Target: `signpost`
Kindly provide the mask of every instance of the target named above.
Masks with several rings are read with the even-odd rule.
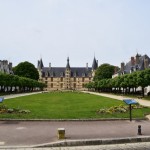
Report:
[[[129,110],[130,114],[130,121],[132,121],[132,109],[131,105],[134,104],[138,104],[138,102],[132,99],[125,99],[123,100],[128,106],[129,104],[129,108],[130,112]]]

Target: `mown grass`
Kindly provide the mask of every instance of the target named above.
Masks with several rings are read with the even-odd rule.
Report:
[[[29,110],[32,112],[28,114],[0,114],[0,118],[25,119],[89,119],[108,118],[129,118],[129,112],[125,113],[103,114],[98,114],[97,111],[98,110],[102,108],[108,108],[113,106],[124,105],[125,105],[124,102],[117,100],[100,96],[89,94],[74,92],[53,92],[49,93],[45,93],[27,96],[4,100],[3,104],[9,107],[10,108],[17,108]],[[144,108],[140,109],[137,109],[132,111],[133,115],[133,118],[143,118],[145,113],[146,114],[150,114],[150,108]]]

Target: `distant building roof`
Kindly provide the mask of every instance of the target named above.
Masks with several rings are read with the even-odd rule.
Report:
[[[42,77],[48,76],[49,77],[64,77],[66,68],[64,67],[54,67],[48,68],[50,67],[44,67],[42,70]],[[86,77],[91,76],[91,74],[92,68],[89,67],[88,69],[83,67],[71,67],[70,69],[71,73],[71,77]]]
[[[71,73],[70,76],[73,77],[92,77],[92,71],[97,69],[98,65],[98,63],[95,58],[94,56],[94,58],[92,67],[88,67],[88,65],[87,63],[85,67],[70,67],[69,61],[69,57],[68,56],[67,61],[66,67],[51,67],[51,62],[49,66],[50,67],[44,67],[42,60],[42,59],[38,61],[38,65],[37,65],[39,70],[41,73],[42,77],[64,77],[65,75],[66,69],[69,69]]]
[[[148,65],[150,65],[150,58],[146,55],[140,56],[142,55],[137,54],[135,57],[135,62],[132,63],[132,60],[131,60],[127,63],[124,65],[124,67],[119,70],[118,73],[120,74],[124,73],[122,74],[127,74],[133,72],[133,71],[144,70],[145,68],[145,60],[147,60]],[[139,61],[136,60],[137,58],[138,60]],[[150,67],[150,66],[147,66],[149,67]]]

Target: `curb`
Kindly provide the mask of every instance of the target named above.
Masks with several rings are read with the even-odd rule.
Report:
[[[150,142],[150,136],[145,136],[141,137],[140,136],[136,137],[131,137],[121,138],[117,138],[101,139],[88,139],[82,140],[84,139],[78,140],[65,140],[57,142],[49,143],[47,143],[39,145],[34,145],[33,148],[37,148],[52,147],[60,147],[75,146],[83,146],[96,145],[100,145],[115,144],[133,143],[146,142]]]
[[[20,149],[29,148],[33,149],[36,148],[40,148],[57,147],[63,147],[80,146],[84,146],[101,145],[118,144],[133,143],[146,142],[150,142],[150,136],[138,136],[136,137],[132,137],[120,138],[116,138],[100,139],[88,139],[82,140],[84,139],[76,140],[63,140],[56,142],[47,143],[36,145],[19,146],[0,146],[0,149]]]
[[[78,121],[130,121],[130,119],[128,118],[108,118],[94,119],[13,119],[1,118],[0,121],[30,121],[28,122],[33,121],[42,121],[57,122],[61,122],[61,121],[65,122],[66,121],[71,121],[69,122],[73,121],[77,122]],[[147,117],[143,118],[132,118],[132,121],[137,121],[142,120],[140,121],[144,120],[142,121],[149,120],[149,118]]]

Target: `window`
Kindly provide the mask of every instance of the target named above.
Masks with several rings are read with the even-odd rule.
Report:
[[[82,77],[82,82],[84,82],[84,77]]]
[[[45,76],[48,77],[48,72],[47,73],[46,71]]]
[[[53,77],[51,77],[51,82],[53,82]]]
[[[45,80],[47,80],[47,77],[45,77]]]
[[[61,88],[63,88],[63,83],[61,83]]]
[[[76,73],[75,72],[73,76],[76,77]]]
[[[84,86],[84,84],[82,84],[82,89]]]
[[[90,78],[92,76],[90,72],[88,75]]]
[[[76,78],[74,76],[74,82],[76,82]]]
[[[63,77],[61,77],[61,82],[63,82]]]
[[[63,77],[63,72],[62,73],[61,71],[60,76]]]
[[[74,88],[76,88],[76,83],[74,83]]]
[[[51,83],[51,88],[53,88],[53,83]]]

